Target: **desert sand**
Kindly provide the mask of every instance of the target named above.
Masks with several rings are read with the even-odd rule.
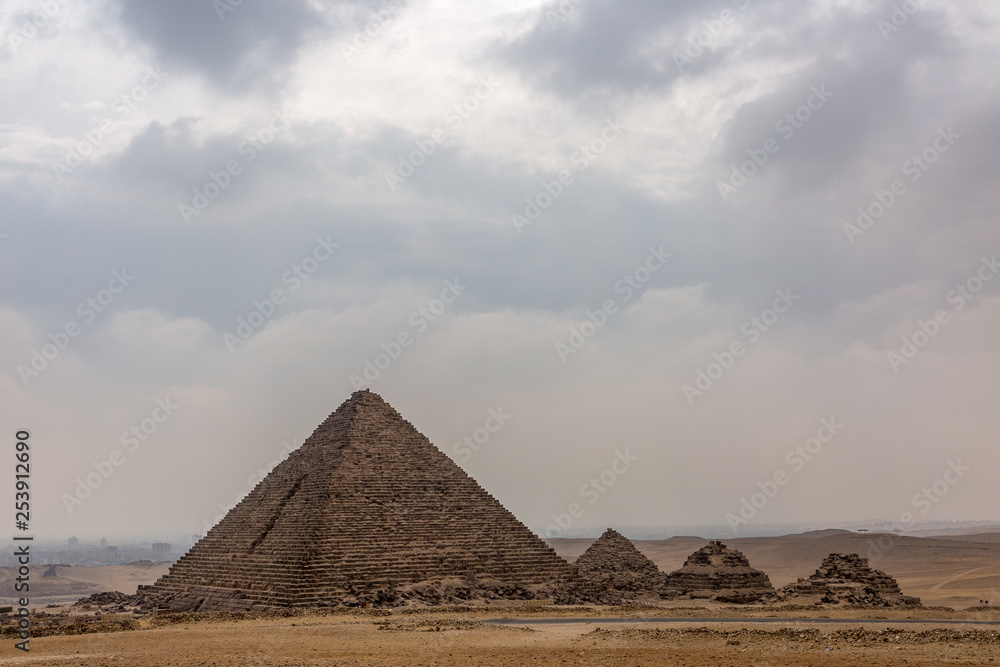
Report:
[[[941,629],[934,623],[907,625],[889,619],[867,626],[810,624],[786,621],[746,627],[703,620],[676,625],[645,623],[612,624],[596,619],[586,623],[494,626],[480,622],[491,614],[463,612],[405,613],[357,613],[239,621],[184,619],[179,623],[124,632],[33,638],[30,657],[15,651],[10,640],[0,646],[0,664],[63,665],[98,667],[145,665],[203,666],[294,665],[511,665],[690,665],[925,665],[946,663],[956,665],[991,665],[1000,657],[1000,614],[992,612],[995,623],[990,626],[957,626]]]

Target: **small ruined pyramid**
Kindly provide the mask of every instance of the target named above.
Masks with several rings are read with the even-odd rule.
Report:
[[[590,597],[611,604],[643,597],[658,597],[666,577],[653,562],[639,551],[630,540],[609,527],[575,562],[579,577],[581,589],[590,593]]]
[[[525,599],[554,596],[575,575],[571,567],[381,398],[370,391],[358,391],[347,400],[170,569],[148,592],[172,599],[169,606],[175,610],[222,611],[291,606],[432,603],[489,598]]]
[[[682,568],[668,574],[666,590],[674,594],[705,598],[713,598],[729,602],[751,602],[759,600],[762,596],[774,594],[774,589],[767,575],[751,567],[749,561],[742,552],[726,547],[721,541],[713,540],[687,558]]]
[[[787,585],[780,591],[782,595],[790,597],[802,597],[819,596],[821,602],[837,604],[842,602],[862,606],[895,606],[920,605],[919,598],[902,595],[901,589],[894,578],[882,571],[871,568],[868,560],[857,554],[832,553],[824,559],[816,572],[807,579],[800,578],[797,582]]]

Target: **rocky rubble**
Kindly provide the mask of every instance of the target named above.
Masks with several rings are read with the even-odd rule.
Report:
[[[131,612],[150,613],[158,609],[169,607],[173,596],[169,594],[161,594],[153,593],[150,586],[140,586],[136,594],[130,595],[115,591],[97,593],[81,599],[74,603],[72,607],[95,608],[105,613],[124,613]]]
[[[410,606],[414,607],[470,604],[478,606],[505,601],[549,601],[555,603],[571,603],[580,601],[574,598],[569,586],[563,585],[534,585],[530,586],[512,585],[489,578],[446,578],[427,580],[397,588],[383,589],[373,592],[361,587],[351,588],[342,600],[342,604],[351,607],[391,607]]]
[[[801,578],[796,582],[781,589],[780,594],[783,598],[817,598],[818,602],[832,604],[845,604],[869,607],[920,606],[919,598],[903,595],[896,580],[884,572],[871,568],[867,559],[855,554],[845,554],[833,553],[825,558],[815,573],[808,578]]]
[[[785,627],[772,630],[753,628],[723,629],[704,627],[688,628],[597,628],[584,636],[602,639],[621,638],[633,640],[677,641],[680,637],[701,635],[716,637],[736,645],[770,639],[792,642],[849,645],[879,645],[886,644],[905,645],[950,644],[1000,645],[1000,634],[994,630],[956,630],[941,628],[925,630],[908,630],[897,628],[873,629],[860,627],[834,631],[826,633],[814,628],[800,629]]]

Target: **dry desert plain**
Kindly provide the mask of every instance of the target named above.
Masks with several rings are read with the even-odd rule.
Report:
[[[1000,665],[1000,609],[964,610],[992,593],[994,606],[1000,601],[1000,544],[988,534],[973,536],[898,538],[873,565],[897,577],[905,593],[922,597],[925,605],[953,607],[918,610],[777,609],[672,601],[655,608],[558,609],[551,607],[502,607],[456,610],[360,610],[330,614],[273,615],[237,620],[221,615],[191,615],[139,620],[137,630],[34,638],[29,656],[15,650],[10,636],[0,646],[0,664],[105,666],[116,665],[668,665]],[[786,537],[734,539],[725,542],[747,554],[753,565],[767,572],[777,587],[811,573],[826,554],[837,551],[867,554],[869,541],[878,538],[833,530]],[[84,568],[60,568],[59,579],[96,585],[108,581],[131,585],[147,583],[163,570],[144,568],[118,566],[98,577]],[[664,570],[674,569],[706,540],[682,537],[665,540],[634,542]],[[573,560],[593,540],[552,540],[559,554]],[[640,622],[638,618],[689,618],[684,622]],[[506,626],[487,622],[503,618],[515,619]],[[613,622],[614,617],[635,619],[627,623]]]

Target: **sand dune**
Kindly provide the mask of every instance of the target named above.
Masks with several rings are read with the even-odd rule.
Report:
[[[960,541],[973,542],[1000,543],[1000,532],[991,532],[989,533],[984,533],[964,535],[946,536],[941,536],[942,539],[956,540]]]
[[[911,530],[906,532],[907,536],[922,537],[958,537],[982,534],[985,533],[1000,533],[1000,524],[992,524],[990,525],[984,525],[972,528],[968,527],[961,527],[930,529]]]

